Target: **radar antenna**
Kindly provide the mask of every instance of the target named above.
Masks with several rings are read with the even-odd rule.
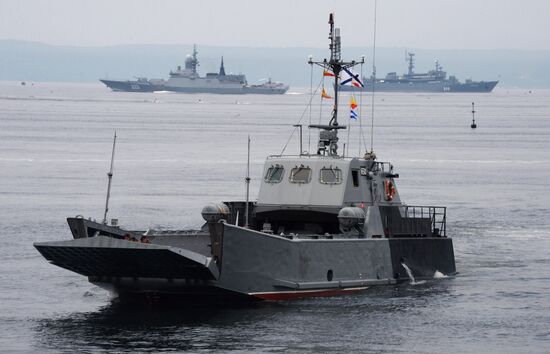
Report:
[[[309,128],[318,128],[320,130],[317,154],[320,155],[338,156],[338,140],[337,133],[339,129],[346,129],[346,126],[338,125],[338,97],[340,73],[358,64],[364,63],[363,57],[360,62],[353,61],[347,62],[341,60],[341,42],[340,29],[334,27],[334,16],[331,12],[329,15],[329,40],[330,60],[325,59],[321,62],[314,62],[311,57],[308,62],[310,64],[315,64],[323,68],[323,70],[331,70],[334,75],[334,103],[330,121],[328,125],[309,125]]]

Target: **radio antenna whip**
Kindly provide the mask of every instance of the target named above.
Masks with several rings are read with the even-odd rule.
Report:
[[[375,95],[376,73],[376,61],[375,63],[376,55],[376,31],[377,9],[377,0],[375,0],[374,5],[374,21],[373,28],[374,26],[373,35],[373,67],[372,90],[371,113],[371,142],[370,146],[371,154],[373,151],[374,127],[375,99]]]
[[[116,140],[117,136],[115,130],[113,142],[110,170],[107,174],[108,178],[108,184],[106,200],[103,222],[102,223],[106,225],[107,223],[107,218],[108,208],[110,196],[111,185],[113,174],[114,159],[115,153]]]
[[[247,139],[248,143],[247,165],[246,176],[245,180],[246,186],[246,192],[245,211],[245,228],[249,228],[249,190],[251,178],[250,177],[250,140],[250,134]]]

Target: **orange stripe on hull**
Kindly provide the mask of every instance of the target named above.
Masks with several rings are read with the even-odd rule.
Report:
[[[366,287],[360,287],[356,288],[332,289],[310,290],[283,292],[256,293],[250,293],[249,295],[253,296],[260,299],[274,301],[290,300],[295,299],[311,297],[325,297],[345,294],[365,290],[368,288]]]

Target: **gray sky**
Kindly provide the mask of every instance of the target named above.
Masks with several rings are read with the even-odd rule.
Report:
[[[329,11],[335,12],[337,26],[341,27],[345,46],[372,46],[372,35],[374,0],[136,0],[0,0],[0,39],[11,39],[35,41],[51,44],[89,46],[127,44],[184,44],[197,43],[201,45],[291,47],[326,47],[327,20]],[[471,49],[550,49],[550,0],[378,0],[378,12],[377,45],[384,47]]]

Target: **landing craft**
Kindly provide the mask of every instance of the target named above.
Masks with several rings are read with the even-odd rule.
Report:
[[[74,240],[34,243],[35,248],[51,263],[88,277],[90,282],[118,294],[122,300],[131,300],[143,297],[159,299],[174,297],[179,300],[240,299],[284,300],[307,297],[335,295],[363,291],[373,286],[392,284],[408,280],[407,267],[416,280],[432,278],[437,274],[453,275],[456,271],[452,239],[447,235],[445,207],[408,205],[403,202],[397,188],[398,175],[391,163],[378,160],[372,150],[360,157],[348,157],[338,151],[338,133],[347,127],[338,123],[338,100],[339,72],[358,63],[341,61],[341,32],[335,27],[332,13],[329,18],[330,59],[314,63],[334,73],[334,107],[327,124],[310,125],[320,131],[316,153],[301,152],[297,155],[271,155],[264,164],[258,200],[254,201],[229,201],[205,206],[201,211],[206,224],[195,230],[127,230],[81,217],[67,218]]]

